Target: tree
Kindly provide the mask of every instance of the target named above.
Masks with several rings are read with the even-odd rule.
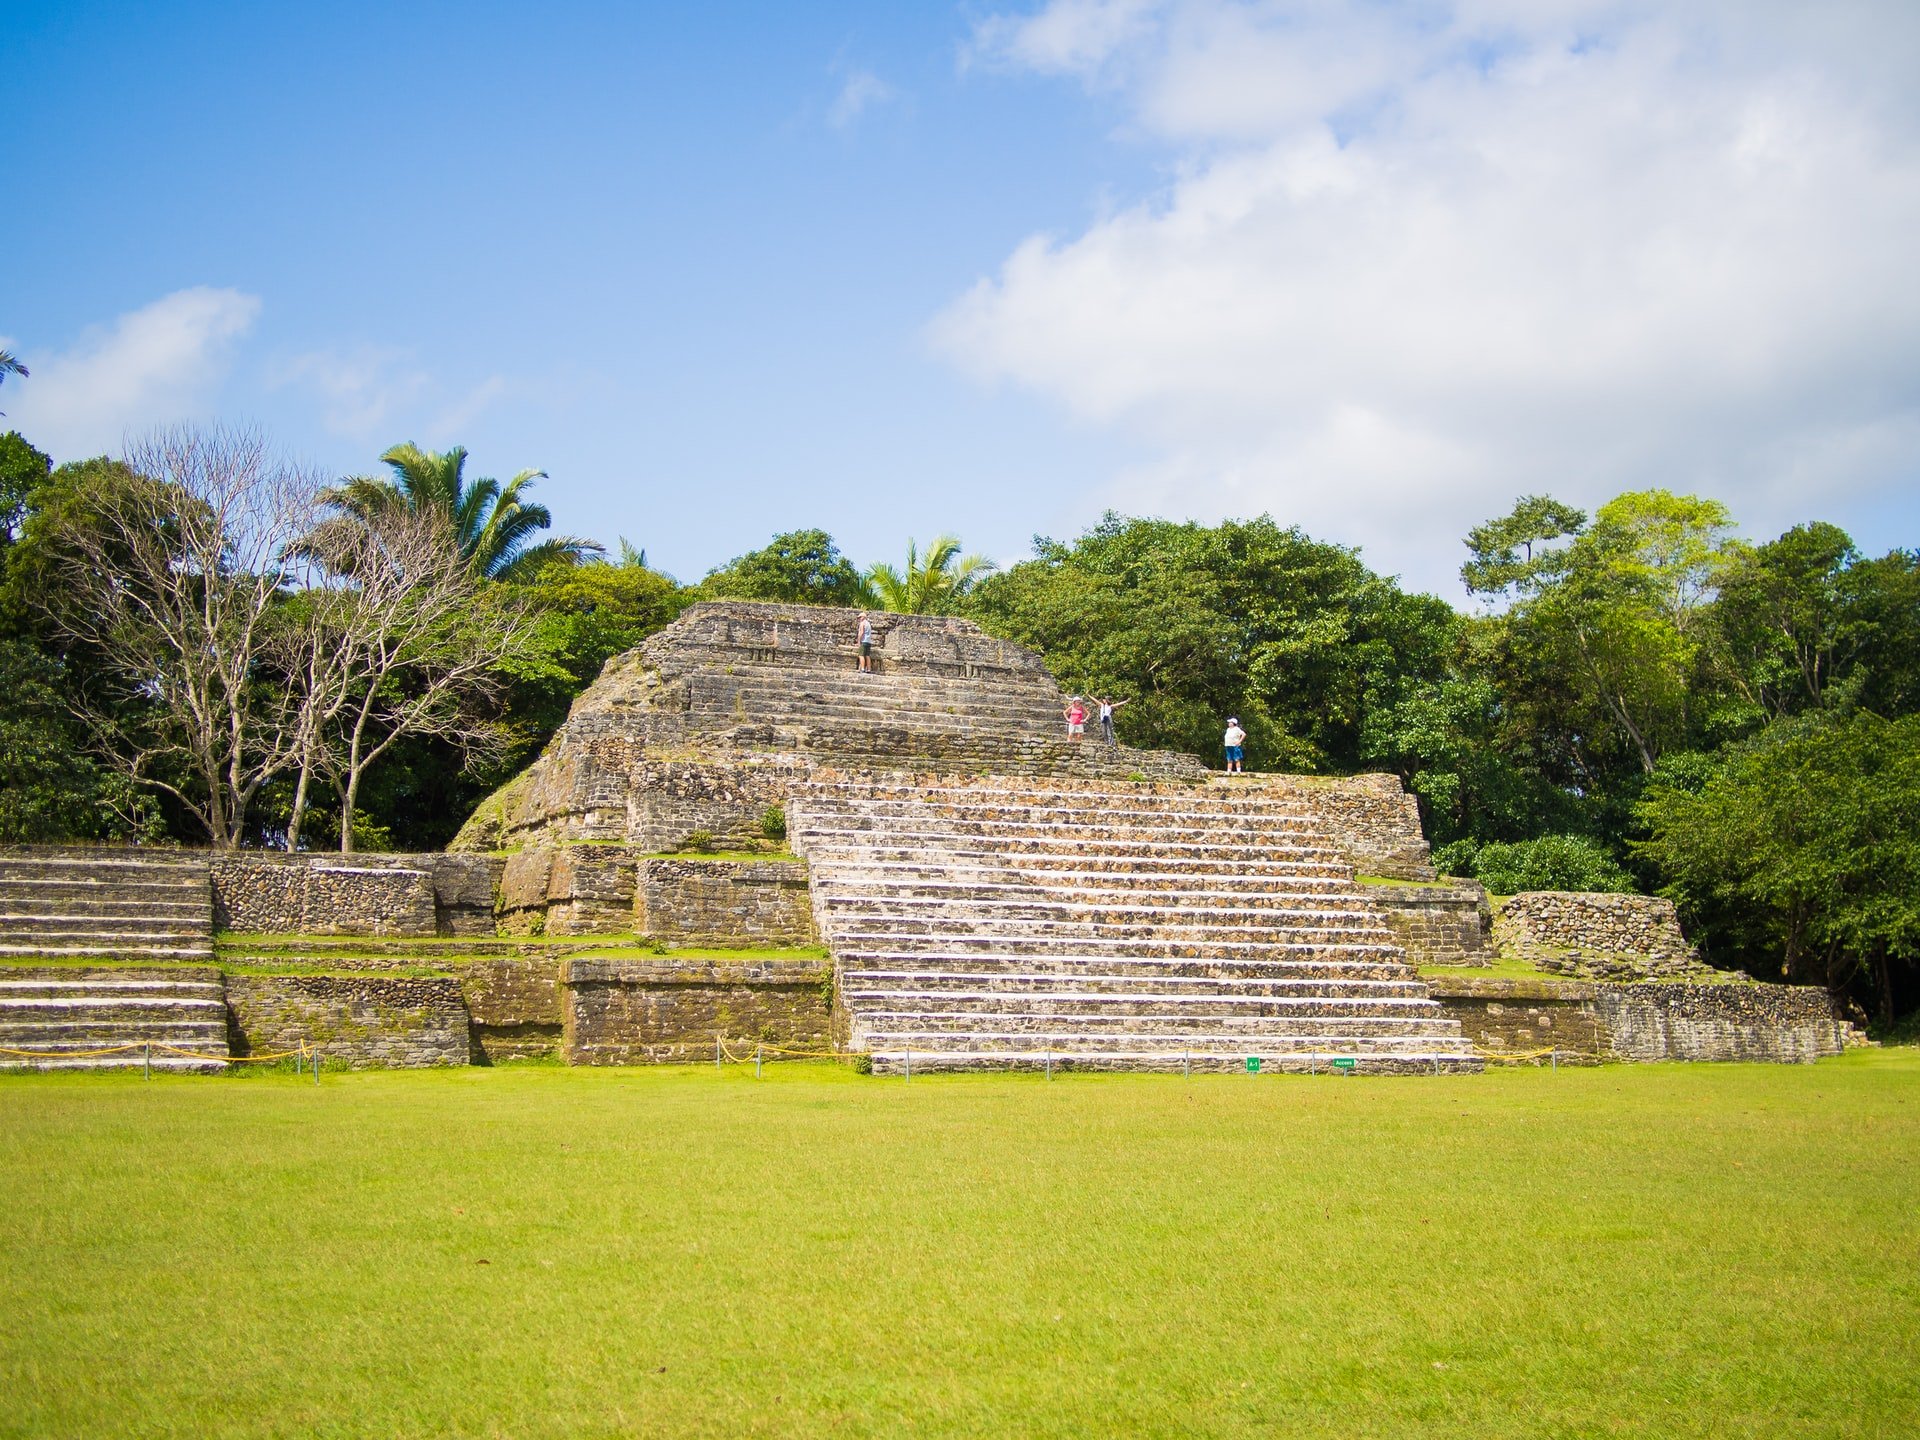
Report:
[[[553,523],[546,507],[522,499],[535,480],[547,478],[544,471],[522,470],[504,485],[485,477],[468,484],[463,473],[468,453],[462,446],[435,454],[408,443],[389,448],[380,458],[393,472],[392,478],[356,477],[328,491],[327,501],[336,512],[371,522],[388,509],[436,510],[449,520],[461,551],[478,573],[490,579],[518,580],[551,563],[575,563],[603,549],[596,542],[566,535],[535,541],[533,536]]]
[[[264,678],[274,610],[281,598],[286,553],[313,527],[319,487],[309,474],[270,455],[257,433],[181,428],[157,433],[131,447],[123,464],[76,467],[72,488],[29,519],[26,537],[35,544],[36,592],[58,634],[96,655],[116,705],[138,708],[143,723],[136,732],[117,724],[118,714],[92,697],[90,718],[95,734],[115,734],[122,745],[113,756],[135,782],[173,795],[218,847],[238,846],[246,833],[250,805],[263,784],[287,767],[294,754],[297,704],[286,685]]]
[[[0,382],[4,382],[5,378],[11,374],[16,374],[24,378],[28,377],[29,372],[26,366],[22,363],[9,351],[0,348]]]
[[[1567,732],[1583,736],[1581,763],[1592,772],[1605,764],[1601,750],[1610,738],[1620,741],[1644,775],[1651,773],[1662,751],[1687,742],[1700,716],[1696,702],[1704,649],[1707,605],[1739,549],[1727,536],[1732,524],[1723,504],[1653,489],[1625,494],[1608,503],[1550,568],[1532,570],[1521,597],[1507,617],[1510,642],[1549,686],[1563,679],[1568,710],[1560,718]]]
[[[855,606],[866,602],[866,590],[859,572],[839,551],[831,537],[824,530],[809,529],[775,535],[767,547],[737,557],[704,577],[698,588],[707,596],[832,606]]]
[[[1508,515],[1471,529],[1465,542],[1473,557],[1461,567],[1461,578],[1469,592],[1490,597],[1531,593],[1566,570],[1567,550],[1543,548],[1553,542],[1579,535],[1588,521],[1584,512],[1547,497],[1536,495],[1521,497]]]
[[[1776,725],[1753,740],[1684,768],[1662,771],[1639,810],[1649,836],[1634,848],[1658,866],[1670,895],[1726,957],[1748,961],[1748,968],[1840,989],[1859,976],[1867,979],[1882,1024],[1896,1016],[1896,977],[1909,980],[1920,957],[1920,716],[1890,720],[1860,711],[1816,714]]]
[[[961,556],[959,539],[950,535],[936,536],[922,556],[910,538],[904,572],[882,562],[869,568],[864,579],[873,602],[890,612],[908,614],[950,614],[979,580],[997,568],[993,562],[977,554]]]

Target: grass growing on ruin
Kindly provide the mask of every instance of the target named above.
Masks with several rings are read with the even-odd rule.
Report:
[[[1890,1050],[1805,1067],[1657,1066],[1389,1079],[1063,1075],[860,1079],[831,1066],[596,1071],[553,1069],[217,1079],[1,1078],[0,1433],[47,1435],[1207,1435],[1910,1434],[1920,1430],[1920,1055]]]

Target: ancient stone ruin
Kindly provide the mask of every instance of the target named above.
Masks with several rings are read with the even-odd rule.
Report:
[[[1189,757],[1066,737],[1064,695],[1038,655],[954,618],[877,615],[872,674],[855,667],[855,611],[718,601],[695,606],[646,644],[610,662],[533,765],[479,808],[446,855],[354,856],[24,850],[0,854],[0,1066],[133,1065],[203,1069],[309,1042],[342,1064],[462,1064],[557,1052],[571,1063],[620,1063],[851,1049],[878,1071],[971,1067],[1226,1068],[1448,1071],[1479,1069],[1484,1053],[1549,1030],[1586,1055],[1807,1058],[1836,1051],[1846,1036],[1823,995],[1750,985],[1736,1005],[1700,985],[1658,1000],[1632,986],[1586,985],[1536,997],[1522,1024],[1476,980],[1434,991],[1409,961],[1474,965],[1490,954],[1486,896],[1435,878],[1415,805],[1393,777],[1218,776]],[[1536,896],[1517,908],[1559,953],[1570,933],[1616,941],[1658,919],[1650,908]],[[1650,964],[1682,966],[1664,930]]]

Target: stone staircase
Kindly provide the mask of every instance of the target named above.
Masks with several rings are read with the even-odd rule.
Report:
[[[102,848],[89,850],[22,849],[0,852],[0,962],[41,958],[210,962],[213,957],[211,884],[205,857]]]
[[[1086,1069],[1239,1069],[1256,1056],[1264,1069],[1326,1069],[1336,1057],[1369,1071],[1479,1070],[1481,1060],[1415,974],[1328,839],[1291,804],[1221,783],[1202,788],[1004,780],[977,784],[849,783],[800,787],[788,801],[789,836],[810,862],[816,917],[832,951],[853,1047],[871,1054],[875,1070],[1031,1066],[1064,1062]]]
[[[225,994],[221,973],[211,966],[111,967],[66,965],[0,967],[0,1070],[124,1070],[150,1066],[155,1071],[209,1073],[224,1070],[230,1055]]]

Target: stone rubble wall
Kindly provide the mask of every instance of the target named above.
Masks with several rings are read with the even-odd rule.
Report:
[[[249,852],[210,859],[215,928],[244,933],[480,937],[494,934],[494,892],[502,862],[486,856],[437,854],[287,854]]]
[[[641,861],[633,918],[635,927],[655,940],[680,945],[793,947],[818,943],[805,861],[738,861],[651,858]]]
[[[1526,961],[1547,972],[1582,979],[1628,982],[1640,979],[1714,978],[1718,973],[1704,963],[1682,933],[1674,904],[1665,898],[1626,894],[1566,892],[1529,892],[1506,898],[1493,917],[1492,942],[1498,953]]]
[[[450,1066],[469,1064],[471,1048],[468,1011],[456,979],[370,975],[338,976],[228,974],[225,984],[234,1054],[270,1053],[293,1048],[303,1041],[320,1045],[323,1064],[345,1064],[351,1068]]]
[[[664,957],[657,960],[571,960],[562,970],[564,1014],[563,1056],[570,1064],[607,1064],[712,1061],[718,1035],[739,1055],[759,1042],[812,1052],[826,1048],[830,1038],[829,961],[679,961]]]
[[[1433,995],[1480,1048],[1507,1055],[1554,1047],[1562,1060],[1807,1062],[1840,1053],[1852,1036],[1838,1006],[1823,988],[1737,983],[1702,985],[1661,982],[1614,984],[1572,981],[1439,977],[1430,980]]]

